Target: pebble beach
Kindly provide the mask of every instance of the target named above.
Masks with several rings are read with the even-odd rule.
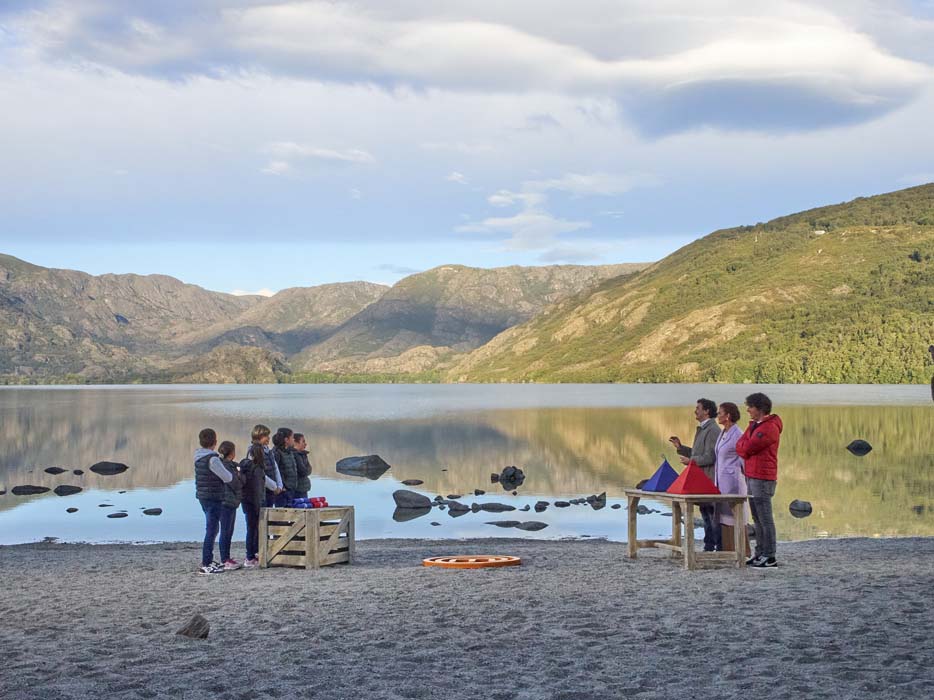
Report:
[[[492,539],[459,541],[373,540],[358,542],[356,564],[307,571],[296,569],[243,570],[211,576],[197,576],[198,543],[135,545],[30,544],[0,547],[0,644],[4,658],[0,673],[0,695],[6,700],[33,698],[258,698],[492,698],[496,700],[580,700],[598,698],[922,698],[934,696],[931,634],[934,629],[934,538],[816,540],[779,545],[780,568],[769,570],[710,569],[686,572],[663,551],[643,550],[636,561],[627,559],[625,545],[601,540],[543,541]],[[426,556],[487,553],[520,555],[522,566],[487,570],[444,570],[420,566]],[[197,612],[212,625],[207,640],[188,639],[175,633]]]

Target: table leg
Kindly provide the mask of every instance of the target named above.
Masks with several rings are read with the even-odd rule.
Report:
[[[627,496],[628,528],[628,556],[633,559],[637,557],[638,544],[637,535],[637,509],[640,499],[638,496]]]
[[[745,520],[745,510],[743,500],[732,504],[734,523],[733,535],[734,533],[734,548],[736,552],[737,562],[737,567],[742,569],[746,557],[745,538],[746,529]]]
[[[685,538],[683,549],[684,563],[684,568],[688,570],[693,570],[695,565],[694,556],[694,503],[688,500],[685,504],[684,526]]]
[[[682,513],[681,503],[673,501],[671,504],[672,512],[672,544],[675,546],[682,546],[682,538],[681,531],[682,525],[681,521]],[[671,556],[677,556],[678,552],[672,551]]]

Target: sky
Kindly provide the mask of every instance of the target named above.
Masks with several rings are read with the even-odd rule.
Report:
[[[3,0],[0,4],[0,251],[45,266],[105,273],[167,274],[221,292],[265,292],[356,279],[392,284],[408,274],[444,264],[480,266],[619,263],[656,260],[718,228],[754,223],[797,211],[934,181],[934,1],[823,0],[814,2],[725,0],[380,0],[286,2],[242,0],[162,0],[158,3],[109,0]]]

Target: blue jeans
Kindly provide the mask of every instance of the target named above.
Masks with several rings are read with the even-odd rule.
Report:
[[[221,522],[223,506],[220,500],[198,500],[205,515],[205,532],[202,551],[202,565],[207,566],[211,564],[213,560],[213,554],[214,542],[217,537]]]
[[[774,558],[776,553],[776,530],[773,513],[772,502],[776,488],[776,481],[763,480],[747,477],[748,491],[750,498],[750,506],[755,528],[756,550],[755,555]]]
[[[231,558],[230,553],[230,548],[235,524],[237,509],[234,507],[222,506],[222,510],[220,522],[220,540],[219,544],[221,561],[225,562]]]
[[[246,559],[251,560],[255,560],[258,555],[258,524],[260,512],[260,508],[254,504],[243,502],[242,509],[245,517],[246,527],[246,538],[245,542],[246,548]]]

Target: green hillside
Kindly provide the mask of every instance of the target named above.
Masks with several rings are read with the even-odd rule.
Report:
[[[928,185],[812,210],[754,225],[717,231],[690,244],[635,276],[610,280],[591,291],[566,300],[524,324],[509,329],[459,362],[447,375],[449,381],[528,381],[559,382],[652,381],[919,383],[930,379],[931,369],[927,348],[934,339],[934,185]]]

